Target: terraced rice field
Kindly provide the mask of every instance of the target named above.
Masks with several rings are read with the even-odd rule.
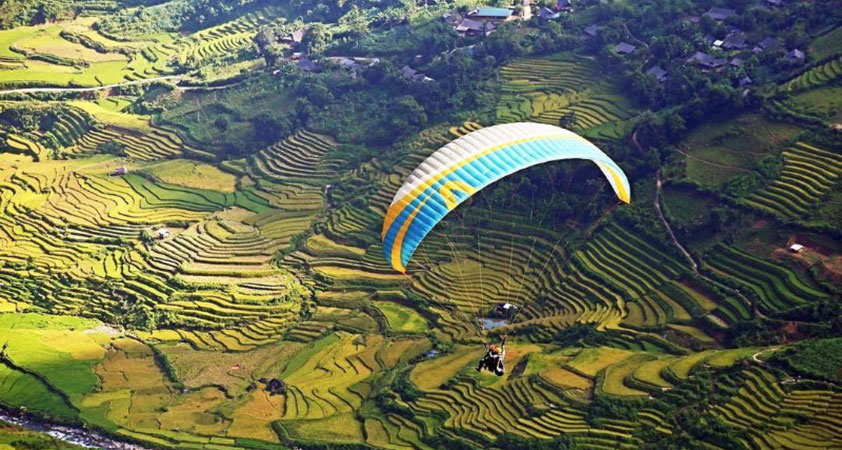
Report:
[[[525,120],[558,125],[561,118],[566,116],[575,117],[575,128],[579,130],[591,130],[594,138],[617,139],[626,133],[623,122],[635,115],[633,105],[621,96],[613,94],[609,84],[594,82],[596,76],[590,61],[563,55],[547,58],[528,58],[516,61],[502,68],[501,75],[504,81],[501,98],[497,108],[498,121],[509,122]]]
[[[810,286],[803,281],[790,269],[759,258],[731,247],[720,246],[711,252],[705,261],[713,274],[738,285],[756,298],[760,309],[767,312],[782,311],[828,297],[828,293],[816,287]]]
[[[800,91],[825,85],[839,78],[842,73],[842,58],[837,58],[806,71],[788,82],[785,86],[788,91]]]
[[[842,172],[842,155],[800,142],[783,152],[784,164],[781,175],[765,188],[741,200],[743,204],[777,215],[790,218],[804,217],[820,202],[825,194],[833,187]]]

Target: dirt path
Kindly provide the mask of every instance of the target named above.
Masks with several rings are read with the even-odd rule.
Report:
[[[711,165],[719,167],[742,171],[749,171],[751,170],[743,167],[725,164],[715,162],[700,158],[690,154],[676,147],[676,150],[687,158],[702,162]]]
[[[120,87],[147,84],[159,81],[184,78],[179,75],[170,75],[139,80],[89,87],[79,87],[75,88],[71,87],[41,87],[21,88],[5,90],[0,90],[0,95],[36,93],[62,93],[85,92],[92,92]]]
[[[659,201],[662,185],[660,167],[656,172],[656,189],[654,199],[654,206],[659,217],[668,232],[673,243],[685,256],[690,263],[694,273],[698,275],[699,271],[698,265],[687,250],[685,248],[678,240],[667,220],[664,215]]]

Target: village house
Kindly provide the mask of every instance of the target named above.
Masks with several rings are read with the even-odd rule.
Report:
[[[805,59],[805,53],[802,51],[798,49],[793,49],[785,55],[786,59],[792,62],[803,62]]]
[[[483,34],[488,35],[496,29],[496,24],[492,22],[486,22],[465,18],[454,27],[456,32],[463,36],[473,36]]]
[[[755,48],[760,51],[773,50],[777,48],[778,44],[777,40],[773,37],[767,36],[759,42]]]
[[[281,43],[287,44],[294,48],[296,48],[301,44],[306,33],[306,28],[301,28],[285,35],[281,39]]]
[[[407,79],[413,82],[420,82],[424,83],[433,82],[434,80],[423,73],[412,68],[408,66],[403,66],[400,70],[401,75]]]
[[[726,8],[716,7],[712,7],[707,11],[703,15],[711,18],[715,20],[720,21],[725,20],[735,15],[736,15],[736,11],[732,9]]]
[[[696,52],[690,57],[686,61],[703,67],[710,68],[716,68],[720,67],[724,65],[728,62],[727,59],[721,58],[717,58],[713,56],[703,52]]]
[[[509,8],[493,7],[483,6],[469,13],[468,17],[473,20],[497,22],[505,22],[513,20],[516,18],[513,10]]]
[[[302,70],[306,72],[311,72],[316,70],[317,66],[316,62],[304,56],[302,56],[298,61],[297,66]]]
[[[547,7],[543,7],[539,12],[539,18],[545,21],[558,19],[560,17],[560,13],[553,10]]]
[[[658,66],[654,66],[645,72],[648,75],[654,76],[658,82],[663,82],[667,76],[667,72],[662,68]]]
[[[588,37],[596,37],[598,33],[598,26],[595,24],[591,24],[584,29],[584,34]]]
[[[614,47],[615,51],[620,54],[631,54],[635,52],[636,48],[635,46],[625,42],[621,42]]]
[[[723,41],[721,45],[722,48],[728,50],[741,50],[745,49],[748,45],[745,37],[740,33],[735,33],[727,36]]]
[[[570,0],[557,0],[556,7],[554,8],[558,11],[563,11],[568,12],[572,11],[573,7],[573,6]]]
[[[156,231],[156,235],[157,239],[161,240],[165,239],[170,236],[170,232],[169,230],[165,228],[161,228]]]
[[[128,169],[124,166],[122,166],[117,168],[108,175],[112,176],[121,176],[125,175],[129,173]]]

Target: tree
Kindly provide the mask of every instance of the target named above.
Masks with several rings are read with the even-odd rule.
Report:
[[[566,129],[572,129],[576,127],[578,122],[578,118],[575,111],[571,111],[571,112],[563,114],[559,119],[559,126]]]
[[[99,153],[108,154],[123,157],[127,156],[125,149],[125,146],[121,143],[114,140],[110,140],[97,145],[97,150]]]
[[[229,126],[229,122],[228,121],[225,117],[221,116],[216,118],[214,122],[214,126],[219,130],[223,132],[227,130]]]
[[[317,54],[322,52],[330,43],[332,39],[332,32],[325,25],[317,23],[310,27],[302,42],[303,46],[307,53],[312,54]]]

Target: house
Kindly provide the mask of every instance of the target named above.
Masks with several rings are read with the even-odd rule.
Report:
[[[789,248],[789,251],[793,253],[800,253],[805,247],[805,246],[800,244],[794,243],[796,244],[792,244]]]
[[[463,47],[458,47],[448,52],[448,55],[451,56],[455,54],[465,54],[471,56],[475,54],[476,45],[475,44]]]
[[[784,0],[765,0],[767,1],[765,2],[774,7],[780,7],[785,5],[785,4]]]
[[[496,27],[495,23],[476,20],[465,18],[455,27],[455,31],[461,35],[466,36],[472,36],[482,34],[489,35]]]
[[[777,41],[774,37],[767,36],[757,44],[757,47],[762,50],[771,50],[775,49],[778,45]]]
[[[112,176],[121,176],[125,175],[129,173],[128,169],[124,166],[122,166],[117,168],[109,175]]]
[[[570,0],[557,0],[556,7],[554,8],[558,11],[572,11],[572,4]]]
[[[723,46],[724,40],[722,40],[716,39],[718,40],[714,40],[714,41],[712,44],[713,46],[718,48]]]
[[[736,15],[736,11],[732,9],[726,8],[716,7],[712,7],[707,11],[703,15],[711,18],[715,20],[720,21],[725,20],[735,15]]]
[[[416,70],[408,66],[403,66],[400,70],[401,75],[407,79],[413,82],[421,82],[425,83],[434,81],[433,79],[427,76],[423,73]]]
[[[483,6],[469,13],[468,17],[475,20],[499,22],[503,22],[511,20],[515,18],[513,10],[508,8],[493,7]]]
[[[620,54],[631,54],[635,52],[636,48],[634,45],[629,44],[625,42],[621,42],[614,47],[615,51]]]
[[[594,24],[587,26],[584,30],[584,34],[589,37],[596,37],[598,33],[598,26],[595,24]]]
[[[341,57],[328,57],[324,59],[338,65],[347,70],[355,70],[361,67],[359,63],[351,58],[345,57],[339,56]]]
[[[665,70],[658,66],[654,66],[645,72],[647,73],[645,74],[653,76],[657,79],[658,82],[662,82],[666,79],[667,73]]]
[[[740,57],[733,57],[729,62],[730,65],[734,67],[742,67],[742,66],[744,62]]]
[[[741,50],[745,49],[748,45],[745,37],[740,33],[735,33],[727,36],[722,42],[721,47],[727,50]]]
[[[749,85],[753,83],[753,81],[749,76],[745,76],[739,80],[739,85],[742,87],[744,87]]]
[[[298,67],[302,70],[306,72],[311,72],[317,69],[317,65],[315,62],[308,58],[303,55],[298,61]]]
[[[703,52],[695,52],[691,57],[686,60],[688,63],[692,63],[703,67],[710,68],[717,68],[722,66],[726,64],[727,60],[723,58],[716,58],[713,56]]]
[[[805,53],[802,51],[798,49],[793,49],[792,51],[788,52],[785,56],[785,58],[791,61],[796,62],[803,62],[805,58]]]
[[[170,235],[170,231],[169,230],[165,228],[161,228],[156,231],[156,237],[157,239],[162,240],[166,238]]]
[[[546,21],[549,20],[555,20],[560,17],[560,13],[552,10],[552,9],[546,7],[542,7],[539,13],[539,18]]]
[[[306,28],[301,28],[285,35],[281,39],[281,43],[296,47],[301,44],[306,33]]]

